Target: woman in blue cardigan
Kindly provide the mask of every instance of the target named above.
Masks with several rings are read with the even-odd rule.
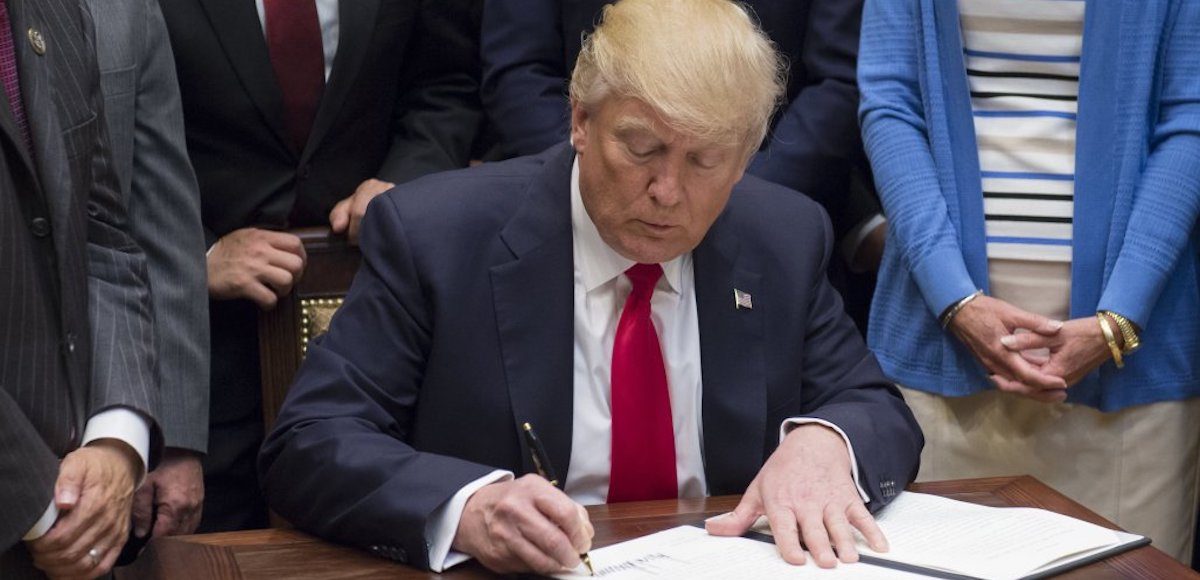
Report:
[[[901,385],[927,436],[921,478],[932,479],[1030,473],[1127,528],[1151,536],[1164,551],[1189,562],[1195,524],[1200,448],[1200,237],[1196,225],[1200,207],[1200,1],[1185,0],[867,0],[864,12],[859,68],[862,131],[891,230],[868,326],[870,344],[888,375]]]

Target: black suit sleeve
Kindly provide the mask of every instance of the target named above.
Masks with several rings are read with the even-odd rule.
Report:
[[[569,126],[569,104],[567,96],[567,74],[573,63],[566,63],[559,1],[551,0],[500,0],[485,2],[481,34],[482,75],[481,97],[490,119],[499,132],[504,153],[511,156],[536,154],[566,139]]]
[[[394,119],[392,144],[378,175],[380,179],[401,184],[430,173],[464,167],[468,164],[472,146],[482,120],[482,113],[478,98],[478,32],[473,15],[478,9],[477,0],[422,0],[410,48],[406,53]]]
[[[430,309],[422,291],[422,283],[409,251],[403,224],[391,197],[383,195],[368,206],[361,242],[363,261],[353,285],[326,334],[310,344],[304,362],[259,457],[259,476],[272,509],[299,527],[328,539],[356,546],[420,567],[429,567],[424,531],[431,514],[465,485],[493,471],[492,467],[416,450],[410,440],[432,337]]]
[[[5,450],[0,455],[0,473],[4,474],[0,479],[0,554],[18,543],[45,511],[51,501],[58,472],[59,459],[47,445],[38,431],[29,421],[23,408],[10,397],[5,389],[0,388],[0,449]]]

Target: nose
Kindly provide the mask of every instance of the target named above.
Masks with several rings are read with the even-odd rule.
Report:
[[[669,157],[660,162],[651,177],[648,189],[650,195],[659,205],[672,206],[680,202],[682,196],[681,183],[683,164],[683,160]]]

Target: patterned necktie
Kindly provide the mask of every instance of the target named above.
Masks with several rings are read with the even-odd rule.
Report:
[[[612,420],[612,453],[608,503],[617,502],[675,498],[678,492],[672,416],[667,378],[659,340],[651,318],[651,300],[655,285],[664,272],[659,264],[636,264],[625,272],[633,286],[624,306],[614,339],[611,376]]]
[[[9,103],[11,114],[21,134],[28,151],[32,153],[32,144],[22,100],[11,26],[6,0],[0,0],[0,78]]]
[[[266,20],[266,37],[271,63],[282,93],[285,127],[296,151],[302,151],[305,147],[324,87],[324,52],[319,19],[314,0],[264,0]]]

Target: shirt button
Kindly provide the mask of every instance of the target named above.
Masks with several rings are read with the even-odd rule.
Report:
[[[44,217],[35,217],[31,222],[30,226],[33,234],[38,237],[44,237],[48,235],[50,230],[50,224]]]

